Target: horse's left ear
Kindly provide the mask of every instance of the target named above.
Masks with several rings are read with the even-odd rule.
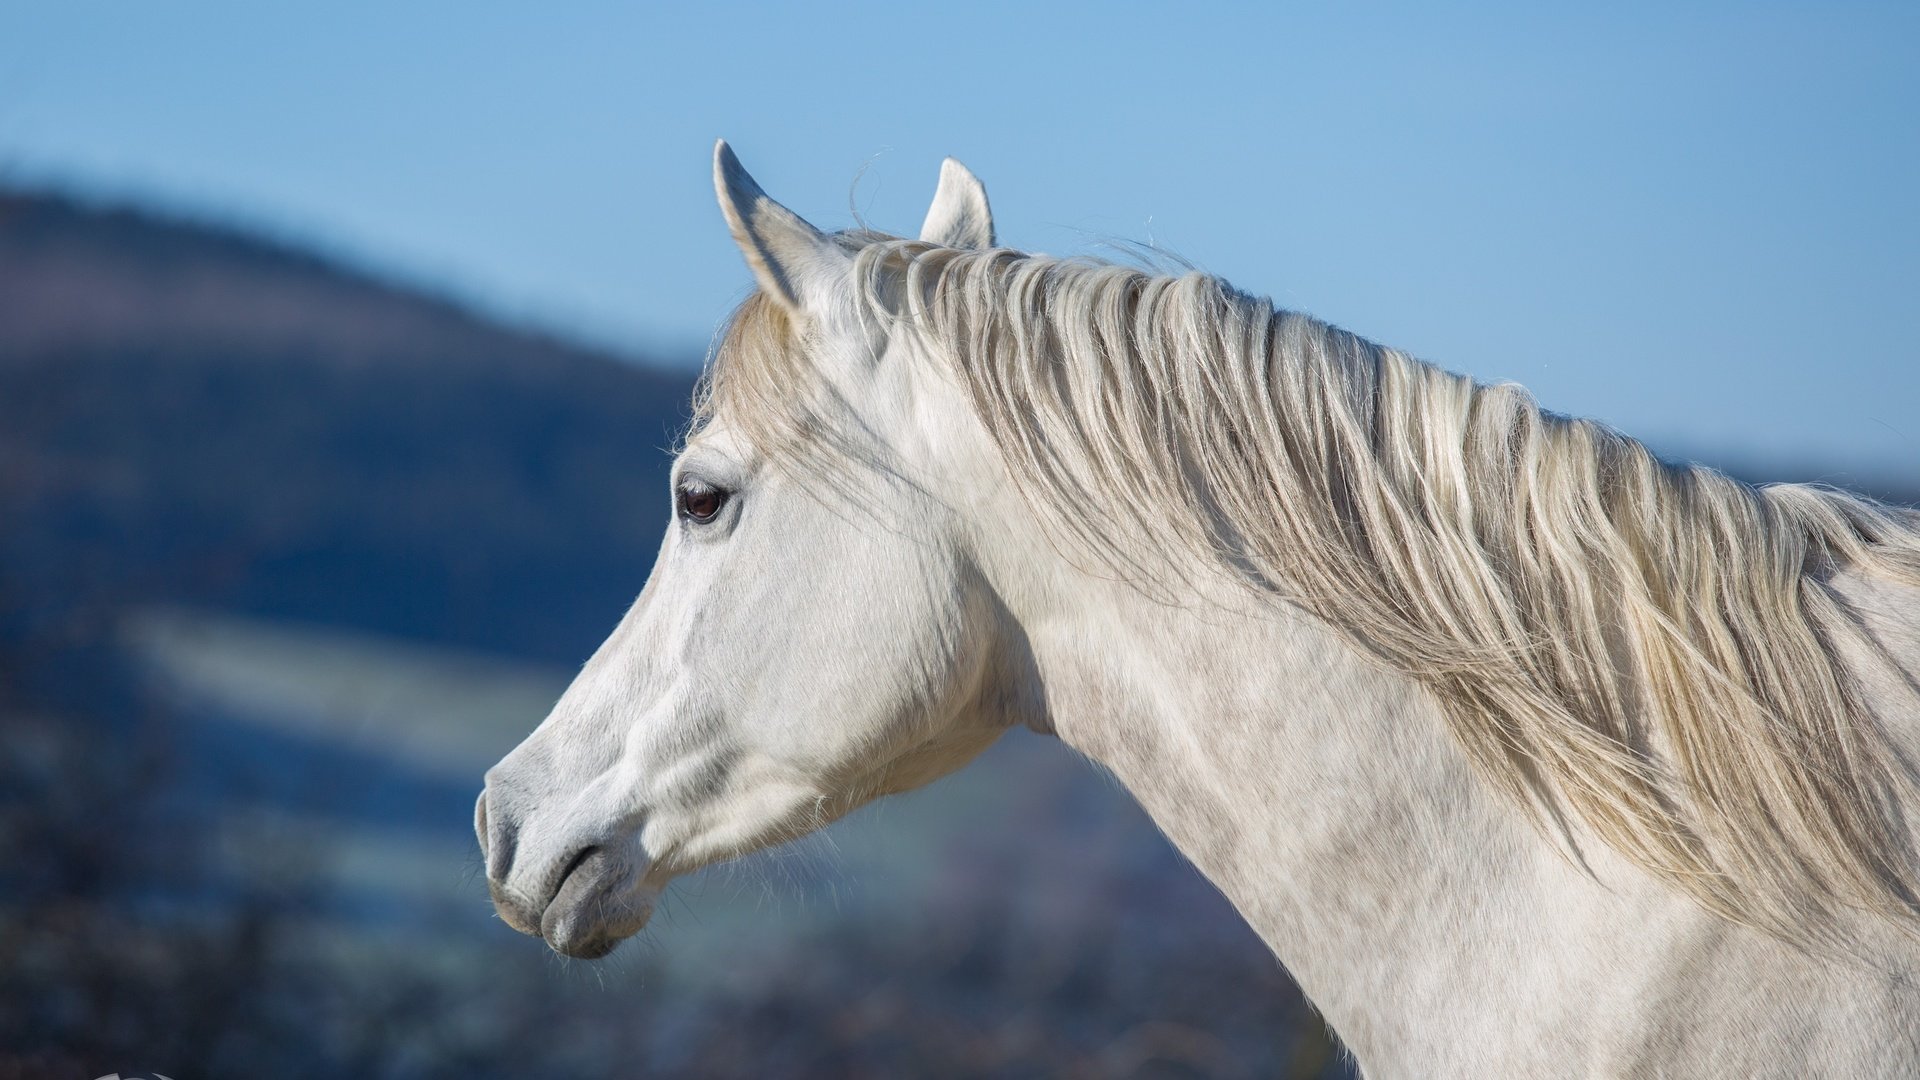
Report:
[[[733,237],[740,246],[763,291],[794,313],[803,312],[809,299],[816,299],[840,282],[852,260],[831,238],[767,195],[746,171],[724,139],[715,145],[714,179],[718,200]]]
[[[990,209],[984,186],[964,165],[950,157],[943,161],[938,188],[921,230],[920,239],[926,242],[957,248],[992,248],[996,239]]]

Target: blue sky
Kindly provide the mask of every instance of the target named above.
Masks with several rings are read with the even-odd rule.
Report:
[[[1459,371],[1527,383],[1549,408],[1603,418],[1674,453],[1826,468],[1831,476],[1920,476],[1920,302],[1920,5],[1432,5],[636,4],[138,4],[0,0],[0,177],[56,181],[264,227],[562,332],[689,363],[750,282],[714,210],[708,171],[711,140],[725,135],[770,192],[821,225],[917,226],[943,155],[958,155],[987,181],[1004,243],[1058,253],[1097,251],[1107,241],[1152,242],[1236,283]]]

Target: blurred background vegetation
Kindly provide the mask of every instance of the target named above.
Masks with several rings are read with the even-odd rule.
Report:
[[[1051,742],[1017,734],[974,767],[924,792],[880,805],[813,842],[683,883],[647,935],[599,966],[563,961],[492,918],[469,825],[481,772],[529,730],[642,585],[667,516],[666,453],[684,422],[693,377],[490,324],[467,310],[232,231],[18,189],[0,194],[0,1077],[87,1077],[149,1069],[180,1078],[610,1075],[823,1076],[1336,1076],[1343,1066],[1270,953],[1108,779]]]

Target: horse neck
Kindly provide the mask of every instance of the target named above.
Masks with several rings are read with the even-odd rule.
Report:
[[[1460,1067],[1527,1057],[1514,1015],[1541,1006],[1527,997],[1549,992],[1576,1008],[1618,990],[1626,957],[1576,973],[1557,969],[1571,956],[1606,950],[1628,924],[1652,949],[1698,921],[1625,867],[1605,866],[1614,890],[1600,889],[1477,778],[1446,732],[1435,704],[1413,682],[1376,666],[1303,615],[1240,601],[1167,607],[1119,584],[1055,567],[1053,580],[1014,589],[1011,604],[1025,626],[1055,734],[1115,773],[1179,848],[1236,904],[1371,1074],[1394,1075],[1399,1060],[1438,1076],[1450,1055]]]

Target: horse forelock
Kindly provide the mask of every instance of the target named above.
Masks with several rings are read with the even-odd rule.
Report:
[[[1261,595],[1305,609],[1375,659],[1425,685],[1483,778],[1533,812],[1565,805],[1603,840],[1717,912],[1791,940],[1815,940],[1846,911],[1863,909],[1915,927],[1920,882],[1899,808],[1914,786],[1841,657],[1847,648],[1877,649],[1826,582],[1836,567],[1852,566],[1920,587],[1920,514],[1801,484],[1754,488],[1702,467],[1667,465],[1639,443],[1599,424],[1547,414],[1518,386],[1478,384],[1193,273],[1171,278],[1106,263],[944,248],[863,234],[852,241],[858,305],[951,365],[1023,492],[1078,541],[1146,588],[1176,594],[1195,566],[1225,571]],[[763,444],[809,454],[833,445],[834,420],[800,325],[773,301],[755,296],[736,312],[707,371],[695,427],[723,414]]]

